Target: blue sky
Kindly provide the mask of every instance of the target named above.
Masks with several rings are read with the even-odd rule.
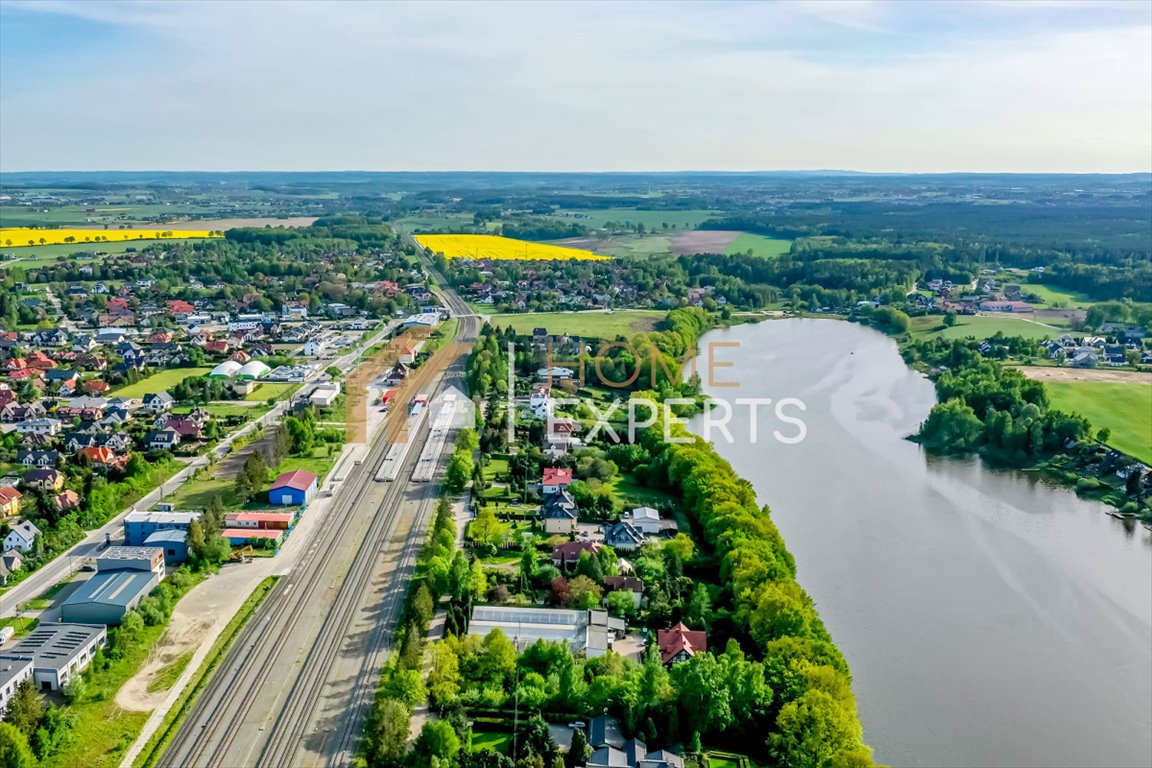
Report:
[[[834,168],[874,171],[1152,172],[1152,4],[1148,2],[879,2],[819,0],[775,3],[431,3],[115,2],[108,0],[0,0],[0,170],[170,169],[175,170],[733,170]]]

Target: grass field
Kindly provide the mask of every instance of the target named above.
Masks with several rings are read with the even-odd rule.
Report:
[[[1152,464],[1152,385],[1137,383],[1059,382],[1046,380],[1045,387],[1049,394],[1052,407],[1067,412],[1079,413],[1090,421],[1094,429],[1107,428],[1111,430],[1109,445],[1146,463]]]
[[[164,370],[145,378],[134,384],[127,385],[116,390],[111,394],[115,396],[133,398],[141,398],[145,395],[162,392],[189,377],[196,376],[202,376],[208,373],[213,369],[206,367],[198,368],[176,368]]]
[[[190,650],[181,655],[158,671],[147,686],[147,691],[152,693],[169,690],[177,681],[193,657],[194,651]]]
[[[1008,336],[1019,336],[1027,338],[1049,338],[1061,335],[1062,330],[1020,318],[992,316],[959,316],[955,325],[950,328],[944,327],[941,316],[925,316],[912,318],[911,332],[915,335],[931,338],[962,338],[970,336],[980,339],[990,337],[999,331]]]
[[[674,225],[679,229],[693,229],[702,222],[720,214],[705,210],[644,210],[620,208],[569,211],[579,218],[567,217],[554,217],[583,225],[591,229],[599,229],[611,222],[620,223],[643,224],[646,229],[663,230],[664,223],[670,227]]]
[[[1055,302],[1061,302],[1064,307],[1071,308],[1089,308],[1094,302],[1086,294],[1055,286],[1028,283],[1021,285],[1021,289],[1024,294],[1033,293],[1043,299],[1045,305],[1049,306]]]
[[[572,248],[488,235],[420,235],[415,238],[421,246],[450,259],[490,259],[495,260],[544,261],[569,260],[592,261],[606,260],[608,257],[578,248]]]
[[[244,400],[249,402],[256,401],[265,401],[269,399],[274,399],[279,400],[288,397],[293,393],[300,388],[300,384],[285,382],[269,382],[265,383],[261,383],[250,393],[244,397]]]
[[[725,253],[729,255],[740,254],[751,251],[753,256],[765,258],[775,258],[790,252],[792,240],[773,238],[750,233],[741,233],[734,241],[727,246]]]
[[[504,733],[484,731],[478,731],[473,729],[471,736],[471,746],[474,751],[486,749],[507,754],[512,738],[512,733]]]
[[[654,330],[666,313],[656,310],[619,310],[610,312],[576,312],[530,313],[495,315],[491,321],[493,325],[504,327],[511,326],[517,333],[530,334],[535,327],[545,327],[551,335],[565,333],[573,336],[611,340],[619,336],[630,337],[638,333]]]

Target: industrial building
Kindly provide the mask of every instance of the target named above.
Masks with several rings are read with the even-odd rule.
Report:
[[[468,632],[474,635],[486,636],[492,629],[499,629],[522,650],[539,640],[568,643],[574,652],[584,652],[588,658],[600,656],[610,650],[614,640],[622,638],[626,629],[624,620],[609,616],[605,610],[577,610],[510,606],[476,606],[473,610]]]
[[[160,581],[153,571],[135,570],[118,570],[96,573],[60,604],[61,619],[68,622],[114,625],[121,623],[127,611],[135,609]]]
[[[123,521],[125,544],[129,546],[143,546],[147,537],[158,531],[177,530],[186,532],[192,521],[198,519],[201,513],[197,512],[142,512],[138,511],[129,513]]]
[[[73,676],[82,673],[90,663],[96,652],[106,644],[107,630],[105,625],[58,623],[47,623],[39,626],[8,651],[0,655],[0,662],[14,658],[18,660],[29,657],[33,658],[32,678],[41,690],[59,690],[66,685]]]
[[[330,407],[340,395],[340,384],[337,382],[327,382],[318,385],[314,388],[309,397],[309,402],[311,406],[322,408]]]
[[[269,502],[274,505],[287,506],[305,506],[315,493],[317,488],[317,476],[302,469],[281,474],[273,483],[269,492]]]
[[[99,572],[122,570],[143,571],[155,573],[158,580],[163,580],[165,573],[164,550],[158,547],[140,546],[111,546],[100,552],[96,558],[96,567]]]
[[[226,515],[225,522],[226,528],[247,529],[279,530],[284,531],[291,529],[297,516],[292,512],[231,512]]]
[[[283,530],[248,528],[227,528],[221,531],[221,535],[228,539],[232,546],[241,546],[247,544],[254,540],[265,541],[273,541],[278,547],[282,541],[285,532]]]
[[[21,682],[32,677],[34,662],[33,656],[22,656],[7,654],[0,654],[0,718],[2,718],[7,709],[8,703]]]
[[[163,550],[165,563],[169,565],[177,565],[186,561],[188,557],[187,536],[187,531],[179,529],[157,531],[148,535],[143,544],[149,547],[158,547]]]

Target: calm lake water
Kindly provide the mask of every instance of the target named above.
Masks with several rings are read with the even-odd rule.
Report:
[[[715,446],[756,489],[797,558],[800,582],[817,602],[822,617],[851,665],[865,736],[880,760],[895,766],[1152,766],[1152,533],[1106,516],[1104,507],[1026,473],[993,470],[976,461],[931,457],[903,437],[915,431],[935,401],[933,384],[904,365],[892,340],[865,327],[832,320],[779,320],[712,332],[702,342],[739,342],[739,348],[716,349],[716,358],[736,365],[715,371],[715,380],[742,382],[735,388],[704,386],[716,397],[800,398],[805,404],[806,440],[789,446],[770,438],[773,429],[794,436],[796,428],[777,419],[771,407],[759,409],[757,444],[750,444],[751,417],[739,407],[730,425],[732,443],[713,430]],[[702,435],[703,419],[698,416],[689,426]]]

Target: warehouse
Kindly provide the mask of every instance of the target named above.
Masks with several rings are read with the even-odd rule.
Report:
[[[340,395],[340,385],[336,382],[326,382],[318,385],[314,388],[309,397],[309,402],[311,406],[322,408],[330,407]]]
[[[600,656],[610,650],[614,641],[624,636],[625,622],[599,610],[578,610],[507,606],[475,606],[468,629],[468,634],[485,636],[493,629],[499,629],[522,650],[537,641],[567,642],[574,652],[585,652],[588,658]]]
[[[293,512],[234,512],[226,514],[225,523],[226,528],[243,529],[288,530],[293,526],[296,516]]]
[[[68,622],[116,625],[121,623],[126,612],[137,608],[143,598],[147,596],[158,583],[158,576],[150,571],[118,571],[98,572],[61,603],[61,619]]]
[[[22,681],[32,677],[34,662],[33,656],[20,656],[8,654],[0,654],[0,718],[4,715],[9,701]]]
[[[269,492],[269,500],[271,504],[283,506],[304,506],[313,496],[317,487],[317,476],[311,473],[303,470],[282,473],[274,482]]]
[[[124,519],[123,523],[125,544],[129,546],[143,546],[147,538],[156,531],[178,530],[186,533],[192,521],[199,518],[200,512],[131,512]]]
[[[242,546],[257,541],[261,543],[271,541],[278,547],[281,543],[284,534],[284,530],[248,528],[227,528],[221,531],[221,535],[228,539],[232,546]]]
[[[13,647],[0,656],[4,660],[23,657],[34,658],[32,677],[39,689],[56,691],[64,687],[74,675],[82,673],[90,663],[96,652],[106,644],[107,628],[101,625],[54,623],[47,623],[39,626]]]
[[[158,580],[163,580],[165,574],[164,563],[164,552],[160,547],[110,546],[99,553],[96,558],[96,567],[99,572],[104,572],[122,570],[152,572],[156,575]]]
[[[179,529],[157,531],[148,535],[144,541],[144,545],[150,547],[158,547],[163,550],[165,563],[169,565],[177,565],[186,561],[188,557],[187,536],[187,531]]]
[[[241,379],[249,380],[260,379],[270,372],[269,366],[262,362],[257,360],[251,360],[236,371],[236,376]]]

